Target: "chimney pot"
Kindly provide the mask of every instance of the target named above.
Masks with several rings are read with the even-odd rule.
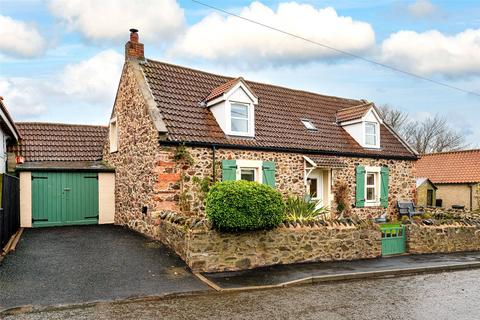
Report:
[[[133,28],[129,30],[130,32],[130,41],[133,42],[138,43],[139,39],[138,33],[138,29],[135,29]]]
[[[129,30],[130,32],[130,37],[129,41],[125,44],[125,58],[128,59],[132,59],[130,58],[144,60],[144,45],[141,43],[139,43],[139,39],[138,30],[133,28]]]

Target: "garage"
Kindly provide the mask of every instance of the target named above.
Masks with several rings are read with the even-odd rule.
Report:
[[[115,202],[114,190],[115,186],[115,169],[102,162],[103,148],[107,133],[106,127],[100,126],[76,125],[44,123],[23,123],[19,122],[18,126],[23,138],[14,152],[16,161],[14,169],[20,180],[20,223],[22,227],[50,227],[76,225],[109,224],[114,222]]]
[[[84,224],[97,224],[99,216],[98,189],[98,173],[94,172],[33,172],[31,176],[32,184],[32,227],[51,226],[75,225]]]

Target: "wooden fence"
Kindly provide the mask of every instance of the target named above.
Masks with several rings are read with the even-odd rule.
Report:
[[[20,227],[20,221],[19,180],[17,177],[5,174],[0,174],[0,251],[6,245],[10,238]]]

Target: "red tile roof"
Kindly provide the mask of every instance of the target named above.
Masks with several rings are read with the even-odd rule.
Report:
[[[228,80],[228,81],[213,89],[210,93],[205,99],[205,101],[209,101],[214,99],[222,95],[226,92],[228,92],[231,88],[235,86],[237,82],[241,80],[241,78],[236,78],[234,79]]]
[[[78,125],[50,123],[20,122],[17,125],[22,135],[22,139],[19,146],[16,151],[25,158],[26,162],[45,161],[91,161],[102,159],[103,148],[107,134],[108,128],[104,126]]]
[[[204,106],[205,98],[218,90],[213,90],[236,79],[151,60],[147,60],[141,64],[148,84],[152,92],[168,131],[166,139],[170,141],[196,143],[230,145],[244,147],[272,148],[298,150],[307,153],[308,151],[389,157],[417,158],[389,129],[382,125],[380,130],[381,134],[381,148],[377,150],[363,148],[341,127],[336,122],[336,113],[341,109],[365,104],[364,101],[323,95],[250,81],[244,81],[255,93],[258,98],[258,105],[255,110],[255,138],[243,138],[226,136],[219,126],[210,110]],[[318,130],[314,131],[305,128],[300,119],[309,119]]]
[[[373,104],[371,103],[364,103],[364,104],[346,108],[341,109],[336,112],[336,118],[338,122],[344,122],[348,121],[362,118],[373,106]]]
[[[420,160],[417,161],[415,166],[416,170],[416,176],[428,178],[434,183],[475,183],[480,182],[480,149],[476,150],[472,150],[449,152],[430,154],[423,155]]]

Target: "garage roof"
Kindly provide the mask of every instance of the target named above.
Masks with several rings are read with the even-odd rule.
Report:
[[[104,126],[83,125],[50,123],[26,122],[16,122],[17,126],[22,136],[22,140],[16,149],[16,153],[24,157],[26,162],[63,161],[94,161],[102,159],[103,147],[107,136],[108,128]]]

